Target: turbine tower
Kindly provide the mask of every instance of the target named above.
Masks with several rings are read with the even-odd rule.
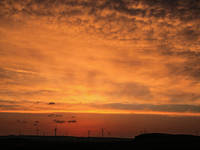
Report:
[[[88,132],[88,137],[90,137],[90,131],[92,130],[87,130]]]
[[[56,135],[57,128],[56,126],[54,130],[55,132],[55,137]]]
[[[38,135],[39,129],[37,128],[36,132],[37,130],[37,137]]]
[[[110,133],[112,133],[108,131],[108,135],[110,138]]]
[[[106,128],[100,128],[102,131],[102,138],[103,136],[103,130]]]

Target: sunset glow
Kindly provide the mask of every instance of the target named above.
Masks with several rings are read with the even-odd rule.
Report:
[[[153,0],[43,0],[1,0],[0,5],[0,109],[1,114],[19,114],[27,113],[31,116],[34,114],[41,114],[41,121],[47,113],[73,113],[85,116],[86,114],[117,115],[141,115],[141,117],[151,115],[166,117],[180,117],[184,122],[184,117],[197,118],[195,126],[200,125],[199,119],[200,115],[200,32],[199,26],[200,22],[200,2],[197,0],[188,1],[182,0],[165,0],[161,1]],[[85,130],[80,127],[74,136],[88,136],[82,134]],[[14,116],[5,124],[6,117],[3,121],[5,125],[17,120]],[[141,129],[134,129],[132,136],[140,132]],[[117,128],[117,118],[113,124],[113,128]],[[165,131],[174,133],[174,129],[170,129]],[[121,133],[114,135],[119,137]],[[131,136],[126,133],[125,137]],[[85,127],[90,124],[84,124]]]

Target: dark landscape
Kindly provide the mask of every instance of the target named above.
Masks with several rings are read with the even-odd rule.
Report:
[[[195,150],[199,149],[200,145],[200,137],[191,135],[176,135],[157,133],[153,133],[149,134],[144,134],[137,136],[133,139],[129,138],[114,138],[86,137],[81,137],[59,136],[16,136],[12,135],[8,136],[0,136],[0,142],[2,149],[30,149],[28,150],[37,149],[54,149],[79,150],[83,149],[96,150],[186,150],[190,149],[191,150]]]

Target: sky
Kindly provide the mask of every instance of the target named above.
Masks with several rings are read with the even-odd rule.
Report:
[[[141,133],[148,126],[151,132],[184,133],[192,134],[200,128],[200,45],[200,4],[199,0],[71,0],[0,0],[0,113],[2,126],[0,131],[0,135],[11,134],[18,134],[22,127],[26,125],[23,134],[33,134],[38,127],[42,128],[48,124],[50,133],[56,125],[60,126],[60,134],[66,132],[71,128],[76,128],[70,134],[76,136],[87,136],[87,131],[90,127],[94,132],[93,136],[99,136],[101,132],[99,128],[105,126],[110,127],[115,137],[131,137]],[[182,130],[173,124],[183,125]]]

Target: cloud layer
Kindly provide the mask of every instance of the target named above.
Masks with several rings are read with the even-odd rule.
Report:
[[[200,31],[199,27],[200,17],[200,4],[198,0],[187,1],[181,0],[168,0],[164,1],[150,0],[102,0],[98,1],[88,0],[81,0],[77,1],[73,0],[62,1],[54,0],[31,1],[27,0],[23,1],[3,0],[0,3],[0,80],[2,85],[0,89],[0,99],[1,111],[48,111],[52,110],[56,111],[60,110],[65,111],[92,111],[99,108],[102,113],[105,109],[127,111],[133,112],[133,110],[163,112],[186,112],[199,113],[200,95],[199,91],[200,85],[200,67],[199,63],[200,49]],[[51,101],[57,105],[50,105]]]

